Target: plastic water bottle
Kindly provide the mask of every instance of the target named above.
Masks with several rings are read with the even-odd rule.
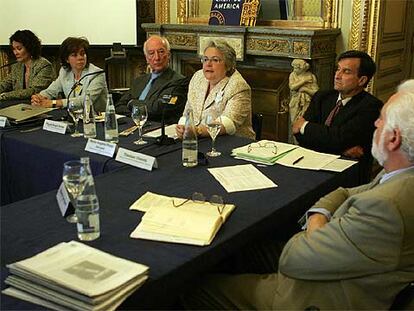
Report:
[[[198,152],[198,145],[196,129],[194,122],[193,113],[192,109],[188,109],[186,115],[185,129],[184,130],[182,144],[182,162],[183,166],[188,167],[192,167],[197,166],[198,162],[197,158]]]
[[[84,165],[86,174],[86,179],[84,187],[80,194],[77,198],[76,207],[76,215],[78,219],[77,226],[78,238],[83,241],[91,241],[97,239],[100,235],[99,201],[96,193],[95,188],[94,181],[89,162],[89,157],[83,157],[80,162]]]
[[[112,98],[112,94],[108,94],[107,97],[107,101],[105,115],[105,141],[111,142],[114,143],[118,143],[119,139],[118,126],[115,109]]]
[[[92,102],[90,98],[89,92],[87,92],[84,99],[84,110],[83,121],[84,137],[87,138],[95,138],[96,136],[96,131],[95,114]]]

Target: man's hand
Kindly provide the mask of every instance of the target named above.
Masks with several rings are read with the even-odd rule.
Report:
[[[359,146],[355,146],[348,149],[343,152],[343,155],[350,158],[356,159],[361,158],[364,154],[363,148],[362,147],[358,145]]]
[[[292,126],[292,130],[293,134],[295,134],[299,133],[302,126],[305,122],[306,121],[303,117],[299,117],[293,124]]]
[[[315,213],[311,215],[310,215],[308,219],[307,229],[306,230],[307,234],[311,234],[314,231],[324,226],[328,221],[327,217],[324,215],[319,213]]]

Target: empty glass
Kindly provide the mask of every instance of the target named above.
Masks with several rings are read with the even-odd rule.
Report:
[[[221,127],[221,118],[214,109],[213,111],[209,111],[205,114],[204,119],[204,124],[207,128],[209,134],[212,140],[212,147],[211,151],[207,152],[206,155],[212,157],[216,157],[221,155],[221,152],[217,151],[215,148],[215,141],[220,131]]]
[[[137,125],[139,132],[139,139],[136,141],[134,141],[134,144],[142,145],[148,143],[142,139],[142,129],[147,120],[148,116],[147,107],[146,105],[141,103],[142,104],[136,104],[132,106],[132,110],[131,117],[136,125]]]
[[[81,133],[79,133],[78,126],[79,120],[80,118],[83,114],[83,107],[81,103],[78,103],[73,100],[69,100],[67,109],[70,116],[71,116],[75,123],[75,132],[70,136],[75,137],[80,137],[84,135]]]
[[[84,165],[78,160],[69,161],[64,163],[63,174],[62,178],[66,189],[69,195],[72,205],[76,210],[76,204],[77,198],[82,192],[85,185],[86,179],[86,174]],[[76,214],[72,214],[66,217],[67,221],[71,223],[76,223],[77,219]]]

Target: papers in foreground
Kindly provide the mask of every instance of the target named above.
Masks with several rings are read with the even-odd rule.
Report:
[[[117,257],[75,241],[61,243],[30,258],[8,265],[11,275],[7,277],[5,281],[10,287],[5,289],[2,293],[56,310],[113,310],[118,306],[134,291],[143,284],[147,277],[148,267],[134,262]]]
[[[257,163],[268,165],[272,165],[276,163],[286,166],[303,169],[324,170],[339,172],[343,171],[358,162],[355,161],[339,159],[339,155],[330,154],[318,152],[295,145],[266,140],[262,140],[256,143],[258,146],[276,146],[276,149],[267,147],[259,148],[251,148],[249,153],[249,145],[236,148],[232,150],[232,155],[237,158]],[[275,154],[274,150],[278,150]]]
[[[250,164],[245,165],[239,165],[224,167],[213,168],[207,169],[216,179],[225,188],[227,192],[232,192],[254,190],[264,189],[277,187],[277,185],[270,179],[258,170],[257,168]]]
[[[137,210],[145,212],[140,223],[131,234],[130,237],[137,238],[161,241],[197,245],[209,245],[222,225],[236,207],[232,204],[224,204],[219,212],[218,206],[209,202],[201,202],[178,198],[165,196],[149,192],[147,192],[134,203],[130,207],[131,210]],[[176,207],[174,205],[181,205]]]

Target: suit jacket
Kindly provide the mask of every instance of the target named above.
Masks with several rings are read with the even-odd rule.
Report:
[[[336,154],[341,154],[347,149],[354,146],[359,145],[364,148],[364,154],[370,155],[373,133],[375,129],[374,122],[378,118],[382,106],[382,102],[370,94],[364,91],[356,95],[343,107],[342,107],[334,118],[330,128],[324,124],[329,114],[336,104],[338,96],[338,92],[334,90],[330,91],[318,91],[313,97],[304,117],[309,123],[307,124],[303,135],[298,132],[295,136],[301,146],[318,151]]]
[[[183,111],[187,96],[189,79],[169,68],[168,68],[156,79],[155,79],[146,97],[145,101],[148,110],[149,120],[160,121],[162,116],[162,110],[165,109],[165,122],[171,124],[177,122]],[[116,113],[130,115],[130,109],[128,106],[128,102],[132,99],[138,99],[140,95],[150,79],[151,74],[146,74],[137,78],[132,82],[131,89],[123,95],[116,105]],[[168,95],[177,96],[178,98],[175,105],[166,105],[161,102],[163,95]]]
[[[309,306],[315,306],[321,309],[389,309],[396,295],[410,282],[414,280],[414,210],[413,206],[414,168],[393,177],[378,185],[381,172],[372,183],[351,189],[340,188],[324,197],[316,203],[314,207],[323,207],[334,213],[330,222],[309,236],[303,232],[296,235],[287,243],[280,257],[274,307],[284,309],[290,308],[303,309]]]
[[[234,124],[236,129],[235,135],[247,137],[253,139],[255,138],[255,134],[252,128],[252,120],[251,91],[250,87],[241,75],[237,70],[229,77],[225,77],[218,83],[214,87],[206,97],[209,85],[209,81],[205,78],[202,69],[195,73],[190,82],[187,102],[185,110],[191,107],[193,110],[194,119],[196,124],[202,122],[205,112],[212,108],[217,98],[222,97],[219,104],[222,111],[222,116],[228,117]]]
[[[20,63],[13,64],[11,67],[11,72],[4,80],[0,82],[0,94],[5,92],[4,99],[29,99],[33,94],[38,93],[42,90],[47,88],[54,79],[54,75],[51,63],[46,59],[42,57],[37,59],[33,59],[31,64],[29,81],[25,88],[23,88],[24,80],[24,64]]]

